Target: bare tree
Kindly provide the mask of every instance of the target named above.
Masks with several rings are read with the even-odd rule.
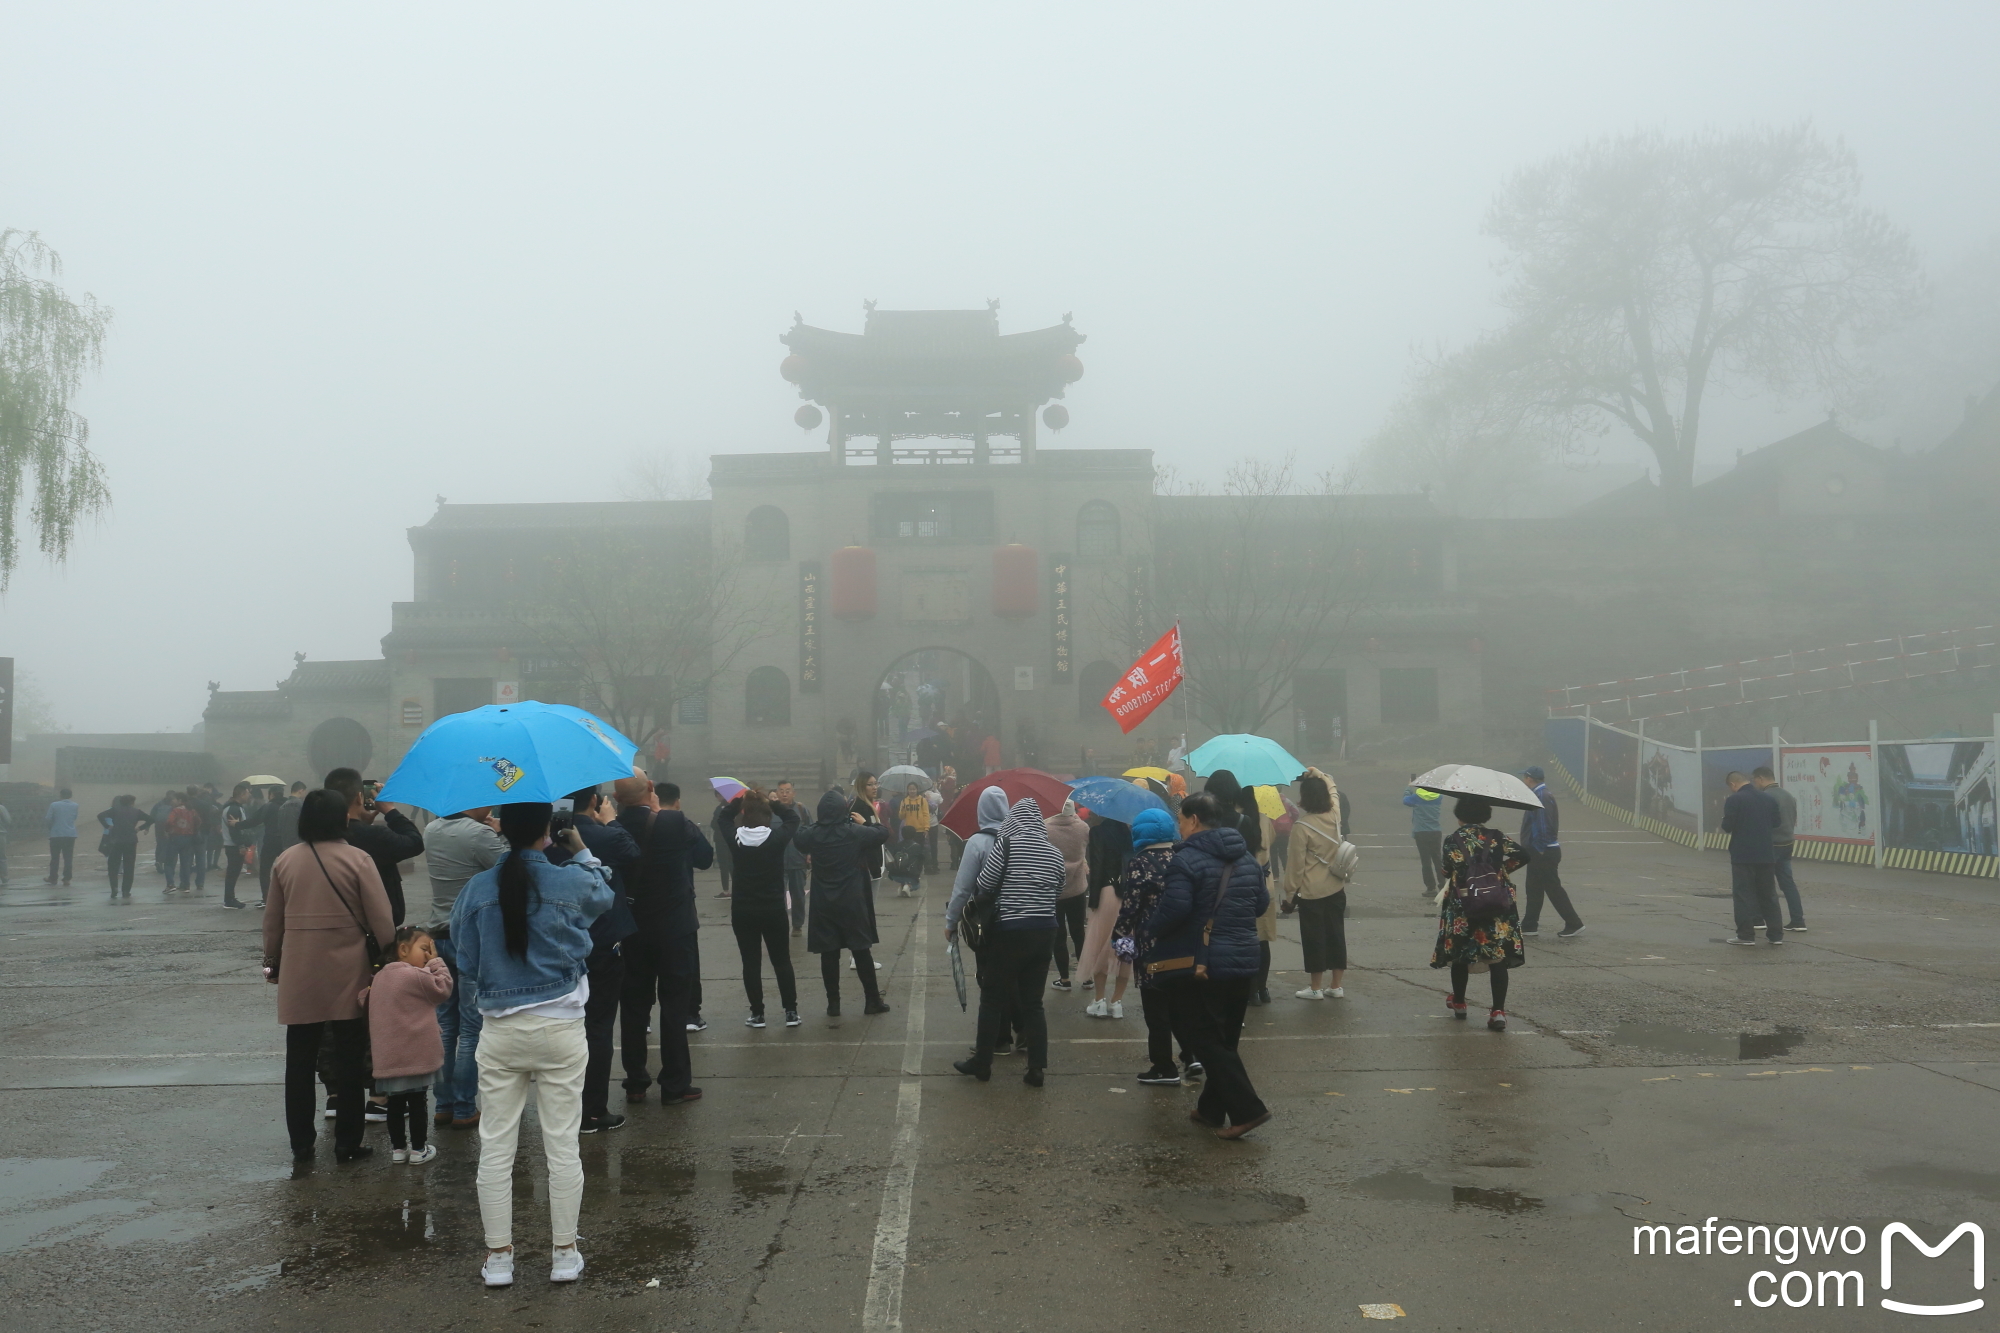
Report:
[[[97,368],[112,312],[88,295],[70,299],[53,280],[60,275],[60,258],[34,232],[0,230],[0,591],[5,589],[19,558],[17,515],[24,490],[30,495],[29,514],[41,550],[56,561],[66,557],[77,520],[99,512],[110,501],[100,463],[88,448],[88,422],[68,407],[86,371]]]
[[[633,457],[629,462],[620,487],[621,498],[637,501],[659,501],[705,499],[710,495],[707,479],[707,459],[673,452],[664,452]]]
[[[1505,247],[1507,325],[1454,356],[1426,366],[1391,426],[1403,432],[1431,417],[1449,452],[1497,439],[1565,453],[1583,437],[1622,426],[1655,454],[1663,488],[1683,494],[1691,488],[1705,398],[1712,389],[1732,384],[1791,397],[1815,391],[1837,402],[1860,387],[1862,349],[1919,307],[1923,283],[1907,236],[1859,201],[1860,173],[1852,151],[1801,126],[1669,139],[1650,132],[1592,143],[1518,173],[1493,200],[1483,229]]]
[[[515,651],[539,660],[547,674],[574,684],[581,702],[643,747],[671,728],[675,708],[683,701],[704,696],[715,679],[731,669],[753,645],[775,629],[779,612],[744,595],[734,562],[717,564],[702,550],[676,549],[632,535],[617,533],[573,540],[547,560],[550,583],[544,594],[516,600],[515,621],[526,642]]]

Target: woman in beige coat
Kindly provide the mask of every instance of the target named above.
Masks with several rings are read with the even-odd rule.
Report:
[[[306,795],[299,815],[299,842],[275,859],[263,922],[266,979],[278,986],[278,1020],[287,1027],[285,1109],[295,1162],[312,1159],[319,1117],[314,1085],[323,1047],[335,1113],[335,1160],[352,1162],[373,1152],[363,1145],[362,1083],[366,1078],[367,1028],[359,997],[372,978],[366,938],[386,946],[395,933],[388,896],[372,857],[346,843],[348,797],[326,789]]]
[[[1333,780],[1318,769],[1309,769],[1299,782],[1301,814],[1293,821],[1283,892],[1288,904],[1295,903],[1309,985],[1295,992],[1296,998],[1313,1001],[1344,998],[1343,977],[1348,963],[1344,927],[1347,882],[1334,873],[1334,864],[1343,840],[1339,814],[1339,796]]]

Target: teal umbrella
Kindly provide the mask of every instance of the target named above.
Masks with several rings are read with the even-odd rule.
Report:
[[[1229,770],[1244,787],[1290,785],[1305,772],[1307,765],[1293,756],[1275,741],[1254,734],[1231,734],[1214,737],[1186,757],[1196,775],[1205,777],[1219,770]]]

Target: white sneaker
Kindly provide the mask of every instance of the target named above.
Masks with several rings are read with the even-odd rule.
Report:
[[[1325,999],[1344,999],[1344,987],[1335,987],[1320,991],[1320,998]]]
[[[585,1261],[578,1248],[573,1244],[568,1247],[554,1249],[550,1278],[550,1282],[569,1282],[577,1280],[585,1269]]]
[[[1113,1019],[1123,1019],[1124,1015],[1123,1005],[1121,1001],[1112,1001],[1109,1007],[1109,1017]]]
[[[391,1162],[395,1164],[402,1164],[406,1162],[409,1155],[408,1150],[401,1148],[392,1148],[390,1155]]]
[[[489,1252],[482,1266],[481,1273],[485,1285],[490,1288],[511,1286],[513,1282],[514,1255],[511,1250]]]
[[[422,1165],[435,1159],[438,1154],[438,1146],[434,1143],[428,1143],[421,1149],[411,1148],[407,1154],[407,1165]],[[392,1160],[404,1160],[395,1158],[392,1153]]]
[[[1084,1012],[1089,1016],[1102,1018],[1108,1016],[1108,1005],[1106,1001],[1098,999],[1087,1005]]]
[[[1310,1001],[1318,1001],[1325,998],[1320,990],[1309,987],[1295,991],[1295,998]]]

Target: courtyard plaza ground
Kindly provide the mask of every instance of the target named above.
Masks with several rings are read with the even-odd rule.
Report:
[[[2000,1109],[2000,893],[1992,883],[1801,862],[1811,932],[1776,950],[1725,948],[1727,866],[1566,805],[1564,874],[1590,930],[1558,943],[1552,916],[1512,984],[1513,1028],[1499,1035],[1475,1021],[1446,1018],[1443,974],[1427,968],[1433,929],[1393,772],[1359,765],[1342,771],[1365,856],[1353,898],[1346,1000],[1302,1003],[1296,930],[1285,922],[1269,1008],[1252,1008],[1242,1049],[1275,1119],[1242,1144],[1222,1143],[1187,1122],[1192,1090],[1137,1085],[1145,1050],[1136,994],[1122,1023],[1084,1016],[1085,994],[1049,994],[1053,1049],[1047,1088],[1027,1089],[1008,1059],[985,1086],[950,1071],[971,1040],[940,949],[941,879],[914,901],[879,895],[887,1016],[826,1020],[814,961],[795,939],[806,1025],[746,1030],[726,905],[701,876],[707,1031],[692,1038],[700,1104],[634,1106],[625,1129],[584,1139],[583,1281],[549,1286],[542,1164],[530,1119],[517,1176],[518,1285],[481,1289],[474,1136],[440,1130],[441,1156],[422,1169],[390,1164],[384,1126],[369,1126],[374,1159],[336,1167],[325,1134],[317,1167],[293,1170],[281,1121],[281,1035],[258,963],[257,913],[219,911],[220,894],[164,900],[148,866],[129,905],[107,905],[100,858],[80,857],[74,886],[49,889],[38,844],[16,837],[12,884],[0,903],[0,1328],[90,1330],[473,1328],[612,1330],[1154,1330],[1176,1321],[1270,1330],[1362,1326],[1362,1304],[1400,1305],[1408,1328],[1711,1329],[1729,1318],[1870,1329],[1908,1320],[1875,1308],[1874,1251],[1830,1265],[1869,1274],[1868,1310],[1736,1309],[1761,1258],[1633,1256],[1632,1228],[1641,1223],[1914,1224],[1934,1241],[1961,1220],[2000,1225],[2000,1167],[1990,1135]],[[1965,1263],[1928,1262],[1897,1278],[1903,1299],[1964,1299]]]

